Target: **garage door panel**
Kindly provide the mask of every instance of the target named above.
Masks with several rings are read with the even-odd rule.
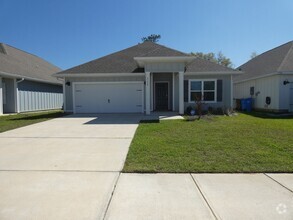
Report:
[[[75,113],[80,113],[134,113],[143,111],[143,83],[139,82],[140,83],[125,83],[87,84],[75,84]]]

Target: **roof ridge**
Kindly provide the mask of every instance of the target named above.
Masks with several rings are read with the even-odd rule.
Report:
[[[192,56],[190,54],[180,51],[176,49],[170,48],[164,45],[158,44],[159,45],[167,49],[169,49],[179,52],[188,56]]]
[[[291,45],[291,46],[287,52],[285,56],[277,70],[278,71],[280,71],[288,57],[290,52],[293,48],[293,41],[290,41]]]
[[[153,50],[149,51],[141,56],[144,56],[153,52],[161,49],[162,48],[166,49],[175,51],[179,53],[183,54],[187,56],[191,56],[188,54],[183,52],[176,49],[170,48],[164,45],[149,41],[146,41],[142,43],[150,43],[155,45],[161,47],[161,48],[158,48],[158,47]]]

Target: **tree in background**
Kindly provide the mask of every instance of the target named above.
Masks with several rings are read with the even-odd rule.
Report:
[[[149,42],[154,42],[154,43],[158,42],[161,37],[161,35],[153,34],[150,35],[146,37],[141,38],[142,42],[151,41]]]
[[[216,56],[215,53],[209,52],[211,53],[207,53],[197,52],[195,53],[191,52],[191,55],[195,56],[202,59],[208,60],[215,63],[228,67],[232,68],[233,66],[232,62],[231,62],[230,58],[227,58],[220,50]]]
[[[250,58],[252,59],[258,56],[258,55],[255,51],[251,53]]]

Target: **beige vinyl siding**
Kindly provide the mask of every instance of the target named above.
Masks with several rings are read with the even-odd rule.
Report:
[[[279,89],[280,81],[278,74],[273,76],[269,76],[257,79],[234,84],[234,98],[236,99],[249,98],[251,97],[250,92],[250,87],[254,87],[254,95],[252,96],[253,100],[253,107],[256,109],[268,110],[275,111],[279,110],[279,101],[280,93]],[[271,97],[271,103],[270,105],[266,105],[265,101],[267,97]]]
[[[293,83],[288,84],[284,85],[283,82],[286,80],[290,81],[288,82],[293,82],[293,75],[279,75],[279,108],[282,109],[287,109],[292,112],[293,110]]]

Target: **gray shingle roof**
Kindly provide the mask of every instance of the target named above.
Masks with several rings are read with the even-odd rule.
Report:
[[[237,72],[237,71],[231,68],[223,66],[213,62],[199,58],[196,58],[193,62],[188,65],[186,69],[186,72],[230,72],[234,71]]]
[[[134,57],[178,57],[182,56],[186,57],[191,55],[154,43],[150,42],[145,42],[134,46],[117,52],[94,60],[80,65],[63,71],[58,73],[59,74],[68,73],[72,74],[79,73],[131,73],[144,72],[144,70],[138,67],[137,63],[134,59]],[[214,71],[231,71],[232,69],[224,67],[206,60],[197,59],[187,67],[187,71],[191,72]]]
[[[235,78],[235,82],[245,80],[256,77],[261,76],[268,74],[285,71],[293,71],[293,41],[291,41],[287,43],[279,46],[263,53],[252,59],[247,62],[239,67],[237,68],[245,73],[241,75],[236,77]]]
[[[61,82],[51,75],[61,70],[61,69],[36,56],[18,49],[13,47],[6,44],[0,43],[0,72],[19,75],[24,77],[31,78],[38,80],[61,84]]]

